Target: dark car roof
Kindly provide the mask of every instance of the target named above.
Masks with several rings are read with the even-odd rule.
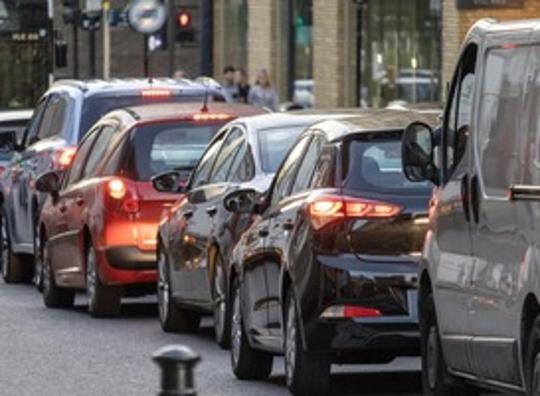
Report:
[[[186,102],[182,103],[173,103],[146,105],[131,107],[122,110],[127,112],[140,123],[147,122],[169,120],[180,120],[189,116],[203,113],[203,103],[199,102]],[[228,114],[235,118],[263,114],[268,112],[261,108],[243,104],[215,102],[211,102],[207,104],[208,114]]]
[[[313,128],[320,129],[327,133],[330,140],[338,140],[351,133],[363,133],[380,131],[401,130],[405,129],[411,123],[417,121],[423,122],[433,127],[437,125],[440,121],[439,115],[419,111],[383,109],[385,110],[365,110],[359,115],[344,118],[322,121],[313,125]]]

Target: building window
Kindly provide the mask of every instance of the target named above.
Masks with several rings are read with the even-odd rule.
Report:
[[[427,102],[440,103],[441,67],[441,0],[413,0],[405,2],[401,0],[366,0],[363,7],[361,29],[363,46],[361,50],[362,72],[361,104],[368,106],[380,107],[396,103],[416,103]]]
[[[290,22],[289,65],[290,74],[289,77],[289,92],[293,102],[303,107],[313,107],[313,40],[312,36],[313,28],[313,0],[290,0]]]

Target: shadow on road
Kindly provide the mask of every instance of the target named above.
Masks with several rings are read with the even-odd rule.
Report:
[[[335,396],[395,396],[400,395],[409,396],[421,394],[421,380],[420,373],[416,372],[388,372],[384,373],[337,373],[332,375],[330,395]],[[273,385],[285,386],[285,380],[283,376],[274,376],[267,381]]]

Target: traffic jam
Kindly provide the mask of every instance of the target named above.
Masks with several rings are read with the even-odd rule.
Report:
[[[230,355],[230,375],[243,382],[267,382],[276,367],[275,361],[283,361],[284,385],[293,396],[333,395],[333,365],[383,365],[403,357],[420,357],[421,393],[428,396],[473,396],[487,392],[540,396],[540,232],[540,126],[536,104],[540,97],[540,21],[480,21],[472,27],[463,43],[444,109],[400,106],[379,109],[337,108],[278,111],[235,101],[221,84],[210,78],[148,78],[56,80],[30,111],[0,111],[0,267],[5,289],[31,283],[46,309],[78,312],[77,297],[91,318],[121,318],[127,299],[138,298],[158,301],[154,320],[166,334],[197,334],[205,320],[211,320],[214,342]],[[186,389],[161,394],[195,395],[193,379],[186,374]]]

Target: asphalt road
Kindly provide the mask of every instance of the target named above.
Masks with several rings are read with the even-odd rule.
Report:
[[[7,285],[0,282],[0,395],[87,395],[91,396],[122,395],[153,395],[157,393],[159,372],[151,358],[152,353],[162,346],[173,343],[189,345],[203,357],[195,373],[199,395],[219,396],[224,395],[289,395],[284,386],[283,359],[275,359],[273,375],[266,382],[243,382],[235,379],[230,369],[229,353],[220,349],[214,342],[210,319],[204,321],[200,333],[195,335],[164,334],[160,328],[154,299],[132,300],[123,305],[121,318],[112,319],[91,319],[87,313],[83,298],[78,298],[76,306],[73,310],[51,310],[44,307],[40,296],[31,286]],[[346,366],[333,368],[332,395],[412,396],[420,394],[419,359],[410,358],[398,360],[386,366]]]

